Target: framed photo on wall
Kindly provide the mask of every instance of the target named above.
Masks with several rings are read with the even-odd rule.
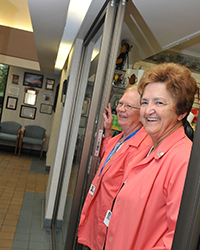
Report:
[[[9,109],[16,110],[17,106],[18,98],[9,96],[7,98],[6,108]]]
[[[23,105],[21,105],[20,116],[20,117],[29,119],[33,119],[34,121],[35,117],[37,108],[35,107],[31,107]]]
[[[35,105],[36,103],[37,95],[39,91],[33,88],[25,88],[24,91],[24,96],[23,103],[29,105]]]
[[[48,114],[51,115],[52,114],[52,110],[53,106],[48,104],[41,103],[40,108],[40,113]]]
[[[23,85],[32,87],[41,88],[42,88],[43,80],[43,75],[36,74],[25,72],[24,74],[24,78]]]
[[[13,84],[18,84],[19,80],[19,75],[17,75],[13,74],[12,81]]]
[[[48,79],[47,77],[46,82],[46,84],[45,89],[50,90],[54,90],[54,88],[55,80],[53,79]]]
[[[81,117],[80,123],[79,126],[83,128],[86,126],[86,117]]]
[[[52,93],[44,93],[43,96],[43,100],[47,102],[51,102],[53,97]]]
[[[88,114],[90,102],[90,99],[89,98],[85,98],[82,109],[82,111],[81,115],[83,116],[87,116]]]
[[[11,87],[8,89],[8,94],[11,95],[13,95],[18,96],[19,94],[19,88]]]

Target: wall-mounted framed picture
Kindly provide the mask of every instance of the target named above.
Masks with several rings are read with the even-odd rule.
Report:
[[[43,96],[43,100],[47,102],[51,102],[53,97],[52,93],[44,93]]]
[[[54,90],[54,88],[55,80],[53,79],[48,79],[47,77],[46,82],[46,84],[45,89],[50,90]]]
[[[43,75],[36,74],[32,73],[25,72],[24,74],[24,78],[23,85],[32,87],[41,88],[42,88],[43,80]]]
[[[85,98],[82,109],[82,111],[81,115],[83,116],[87,116],[89,111],[90,99],[89,98]]]
[[[23,103],[27,105],[36,105],[37,95],[39,92],[40,91],[33,88],[25,88],[24,91],[24,96]]]
[[[53,106],[48,104],[41,103],[40,108],[40,113],[42,113],[50,115],[52,114],[52,110]]]
[[[80,123],[79,126],[83,128],[87,127],[86,126],[86,120],[87,122],[86,117],[81,117]]]
[[[10,87],[8,90],[8,94],[11,95],[13,95],[18,96],[19,94],[19,88],[14,87]]]
[[[36,112],[37,108],[35,107],[33,107],[21,105],[20,116],[20,117],[29,119],[33,119],[34,121],[36,114]]]
[[[9,109],[16,110],[17,106],[18,98],[10,96],[8,96],[7,99],[6,108]]]
[[[17,75],[13,74],[12,81],[13,84],[18,84],[19,82],[19,75]]]

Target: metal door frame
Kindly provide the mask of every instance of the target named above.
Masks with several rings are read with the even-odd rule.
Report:
[[[105,66],[98,67],[96,77],[91,105],[90,113],[89,114],[88,123],[86,131],[85,140],[82,153],[79,171],[75,193],[73,198],[73,202],[70,217],[65,244],[65,250],[71,250],[73,249],[76,238],[77,221],[78,221],[80,207],[82,199],[82,192],[84,184],[84,176],[87,171],[87,167],[88,157],[92,136],[91,131],[93,131],[94,124],[96,112],[98,106],[98,102],[94,102],[94,100],[98,100],[101,95],[101,89],[103,80],[106,62],[107,58],[105,54],[108,53],[110,43],[110,39],[112,32],[112,25],[114,21],[114,7],[108,7],[104,25],[107,23],[106,29],[105,27],[104,30],[101,47],[101,51],[104,51],[104,55],[100,52],[99,59],[99,65],[103,65]],[[102,17],[103,19],[105,17],[103,14]]]
[[[96,145],[97,136],[97,132],[100,124],[102,124],[102,115],[105,103],[108,99],[111,94],[107,92],[111,90],[111,85],[112,79],[114,72],[115,64],[120,41],[121,28],[123,23],[125,10],[126,2],[125,0],[121,1],[115,1],[111,0],[108,4],[105,17],[104,27],[101,46],[94,87],[87,127],[85,136],[85,140],[82,153],[80,167],[78,175],[76,187],[69,221],[67,235],[65,245],[65,250],[70,250],[74,249],[76,241],[76,236],[77,226],[81,209],[82,204],[85,197],[86,188],[88,171],[90,171],[90,164],[93,162],[91,170],[96,169],[95,163],[92,158],[98,159],[90,153],[94,150],[92,143],[92,139]],[[80,244],[76,245],[76,249],[80,249]]]

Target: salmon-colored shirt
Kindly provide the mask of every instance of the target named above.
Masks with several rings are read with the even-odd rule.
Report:
[[[129,170],[125,169],[129,162],[133,160],[133,158],[137,158],[137,162],[144,158],[147,153],[152,145],[152,141],[150,139],[143,126],[133,137],[126,141],[124,143],[112,157],[109,161],[105,166],[100,176],[99,174],[103,165],[113,148],[124,134],[122,133],[112,138],[105,138],[102,144],[101,150],[101,154],[102,158],[99,168],[92,182],[92,185],[96,186],[93,196],[88,192],[82,211],[78,232],[78,242],[85,245],[89,246],[91,250],[97,250],[101,249],[104,244],[106,235],[107,226],[103,222],[106,215],[108,209],[111,209],[113,199],[116,195],[120,188],[123,182],[125,172]],[[140,152],[144,153],[139,156],[138,156]]]
[[[184,132],[184,128],[182,126],[161,143],[158,148],[138,164],[131,167],[130,163],[128,167],[133,169],[125,179],[126,181],[116,198],[108,229],[105,250],[170,250],[172,243],[180,205],[185,179],[189,161],[192,143],[187,137]]]

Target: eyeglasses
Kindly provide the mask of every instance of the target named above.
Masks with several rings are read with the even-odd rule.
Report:
[[[135,107],[128,104],[126,104],[118,100],[116,102],[116,106],[120,108],[121,108],[123,105],[126,110],[139,109],[137,110],[141,109],[139,107]]]

